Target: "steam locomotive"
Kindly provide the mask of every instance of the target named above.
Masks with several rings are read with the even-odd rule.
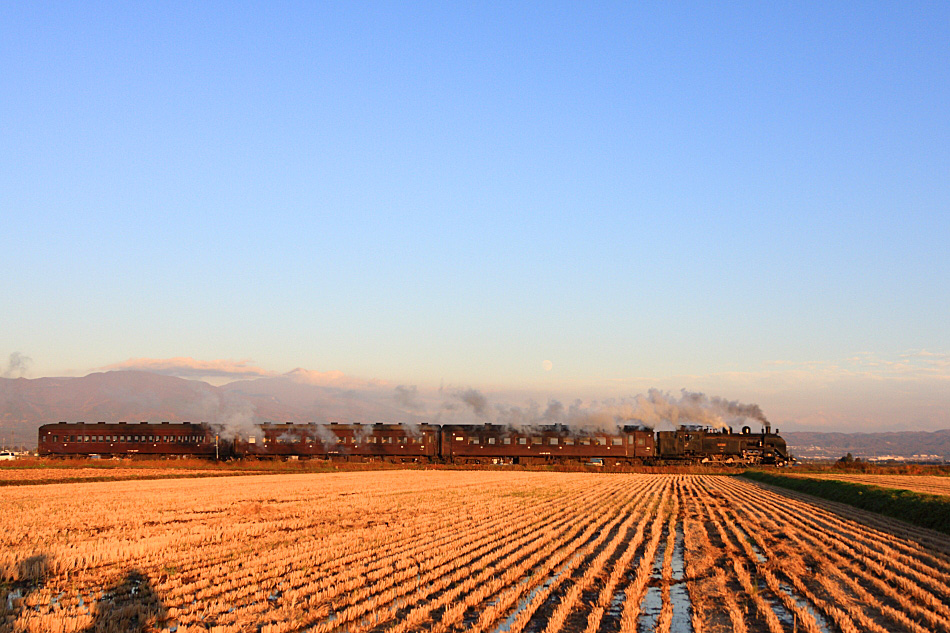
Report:
[[[382,460],[399,463],[509,464],[553,464],[576,463],[609,466],[702,463],[747,465],[756,464],[786,465],[790,459],[784,439],[766,423],[758,434],[745,425],[738,434],[728,427],[720,429],[682,425],[675,431],[655,431],[639,426],[619,426],[614,429],[580,429],[563,425],[542,425],[520,428],[491,424],[478,425],[328,424],[262,423],[251,434],[225,439],[210,425],[203,423],[62,423],[42,425],[38,432],[38,451],[41,456],[97,456],[148,457],[189,456],[216,459],[247,458],[321,459],[347,461]]]

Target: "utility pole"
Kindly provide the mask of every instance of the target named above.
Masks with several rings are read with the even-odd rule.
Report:
[[[219,461],[219,437],[217,434],[215,437],[216,461]]]

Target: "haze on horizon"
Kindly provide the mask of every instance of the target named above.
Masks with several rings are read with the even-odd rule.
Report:
[[[0,104],[0,214],[5,242],[0,252],[0,372],[4,377],[77,376],[109,368],[143,369],[219,383],[256,375],[281,375],[298,367],[391,386],[478,388],[500,402],[624,398],[652,389],[697,391],[760,405],[774,423],[824,431],[950,428],[950,116],[950,6],[840,5],[723,7],[544,4],[540,6],[225,4],[142,6],[72,2],[54,7],[13,3],[0,8],[0,58],[6,93]]]

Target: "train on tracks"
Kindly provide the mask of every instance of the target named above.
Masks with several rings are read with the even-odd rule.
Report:
[[[265,423],[257,425],[253,432],[225,439],[220,430],[206,423],[106,423],[63,422],[40,426],[38,433],[38,454],[51,457],[200,457],[214,459],[317,459],[347,461],[386,461],[400,463],[505,464],[535,465],[576,463],[592,465],[730,464],[741,465],[763,464],[784,465],[791,461],[784,439],[766,423],[757,434],[746,425],[737,433],[729,427],[719,428],[683,426],[671,431],[655,431],[641,426],[618,426],[613,429],[589,429],[560,425],[540,425],[523,428],[492,424],[477,425],[331,424]]]

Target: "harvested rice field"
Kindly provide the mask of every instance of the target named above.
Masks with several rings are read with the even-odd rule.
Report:
[[[153,469],[108,468],[34,469],[0,468],[0,486],[9,485],[64,483],[99,480],[118,480],[213,476],[226,473],[219,473],[212,471],[189,469],[167,469],[163,470]]]
[[[950,477],[926,475],[888,475],[866,474],[832,473],[810,473],[800,475],[801,477],[817,479],[828,479],[877,486],[887,488],[907,490],[921,493],[950,496]]]
[[[875,631],[950,631],[950,538],[855,510],[842,513],[830,505],[728,476],[512,472],[389,471],[36,485],[5,488],[2,497],[0,631],[66,632],[93,631],[392,633],[413,631],[548,632]]]

